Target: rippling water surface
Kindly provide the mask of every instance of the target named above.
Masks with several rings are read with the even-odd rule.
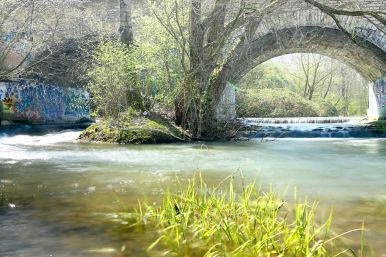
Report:
[[[0,130],[0,256],[146,256],[144,249],[154,239],[154,235],[139,234],[116,221],[114,213],[136,206],[138,197],[156,203],[165,188],[175,187],[175,175],[186,178],[201,170],[211,183],[215,183],[232,173],[241,170],[248,181],[256,180],[265,189],[271,185],[278,191],[283,192],[287,189],[289,202],[295,186],[301,195],[320,201],[319,216],[327,216],[329,208],[334,207],[334,227],[337,233],[360,227],[364,219],[367,230],[368,256],[386,256],[386,142],[383,138],[286,138],[270,140],[253,139],[246,142],[203,143],[129,146],[81,143],[76,140],[80,132],[76,130],[65,130],[49,132],[25,129],[17,132],[10,130]],[[360,233],[348,236],[347,244],[356,247],[360,239]]]

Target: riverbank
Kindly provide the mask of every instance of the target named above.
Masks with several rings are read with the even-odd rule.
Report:
[[[117,118],[110,118],[101,120],[87,128],[81,133],[79,138],[81,141],[92,142],[98,142],[124,144],[152,144],[165,143],[182,142],[190,140],[187,134],[180,128],[174,125],[172,121],[165,118],[160,115],[153,113],[145,113],[145,114],[133,111],[129,111],[129,112],[122,114]]]

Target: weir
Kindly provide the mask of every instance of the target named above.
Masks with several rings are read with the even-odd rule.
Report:
[[[348,123],[359,122],[364,119],[366,117],[362,117],[358,116],[359,117],[300,117],[278,118],[243,118],[242,120],[247,123],[264,124],[322,124],[343,123]]]

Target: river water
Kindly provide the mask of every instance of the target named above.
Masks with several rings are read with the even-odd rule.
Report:
[[[255,138],[242,142],[195,143],[155,145],[113,145],[82,143],[77,141],[80,131],[75,129],[50,130],[25,127],[21,129],[9,129],[0,131],[0,256],[147,256],[144,249],[153,240],[155,235],[138,233],[116,219],[115,213],[137,206],[137,198],[145,199],[156,204],[166,187],[175,188],[175,176],[187,178],[200,170],[210,183],[215,183],[232,173],[237,177],[241,170],[247,181],[255,180],[264,188],[272,187],[279,192],[288,192],[286,196],[290,202],[295,186],[300,196],[319,201],[318,213],[322,219],[328,216],[330,208],[334,208],[334,221],[332,227],[338,233],[360,227],[364,220],[366,228],[367,256],[386,256],[386,139],[369,137],[311,137]],[[360,240],[360,231],[347,236],[346,244],[355,248]],[[331,125],[332,129],[342,125]]]

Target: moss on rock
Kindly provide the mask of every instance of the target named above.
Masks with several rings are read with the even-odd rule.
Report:
[[[129,111],[126,113],[119,116],[121,117],[114,119],[104,119],[92,125],[82,132],[79,138],[84,141],[95,142],[117,143],[122,144],[144,144],[167,143],[186,141],[186,134],[179,128],[170,121],[161,117],[161,116],[153,114],[145,116],[139,114],[133,111]]]

